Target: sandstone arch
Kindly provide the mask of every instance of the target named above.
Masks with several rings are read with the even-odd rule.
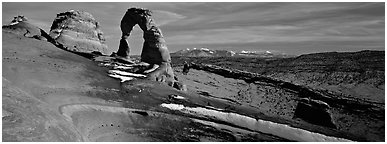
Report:
[[[171,58],[162,33],[151,17],[152,13],[150,10],[142,8],[131,8],[126,11],[124,16],[121,21],[121,25],[120,25],[122,33],[118,51],[117,52],[117,56],[129,59],[129,55],[130,51],[129,44],[127,40],[134,26],[138,24],[143,32],[143,37],[144,41],[141,56],[141,61],[151,64],[153,67],[154,71],[148,74],[148,78],[152,80],[158,81],[165,82],[169,85],[174,85],[174,76],[172,68],[170,64],[171,62]]]
[[[120,41],[119,50],[117,51],[117,55],[125,58],[129,58],[130,49],[127,40],[133,28],[137,23],[142,30],[143,32],[144,43],[141,55],[141,61],[146,62],[151,64],[155,64],[170,63],[171,61],[170,55],[165,41],[162,33],[151,17],[152,13],[150,10],[142,8],[131,8],[126,11],[124,16],[121,21],[121,26],[122,36]]]

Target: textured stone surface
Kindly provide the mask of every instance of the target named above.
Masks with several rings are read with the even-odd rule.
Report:
[[[94,51],[100,52],[107,55],[107,46],[104,42],[106,41],[103,36],[103,32],[99,28],[99,23],[95,20],[91,14],[86,12],[80,11],[71,10],[69,11],[57,14],[57,16],[53,22],[50,32],[50,36],[54,38],[58,42],[64,46],[67,50],[79,52],[85,52],[90,53]]]

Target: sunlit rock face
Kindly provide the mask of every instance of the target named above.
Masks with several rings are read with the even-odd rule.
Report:
[[[94,51],[100,52],[106,55],[107,51],[107,46],[105,43],[105,39],[103,36],[103,32],[99,29],[99,24],[90,13],[81,11],[72,10],[57,14],[57,16],[54,20],[50,32],[50,36],[54,38],[57,42],[63,45],[65,49],[72,51],[81,52],[85,52],[90,53]]]

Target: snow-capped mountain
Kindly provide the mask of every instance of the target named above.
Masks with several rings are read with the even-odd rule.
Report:
[[[264,57],[272,57],[278,55],[282,55],[284,54],[269,52],[271,51],[249,51],[243,50],[238,53],[236,54],[239,56],[249,56]]]
[[[236,52],[224,50],[211,50],[207,48],[188,48],[175,52],[176,53],[171,53],[172,56],[179,56],[196,57],[225,57],[234,56]]]
[[[266,51],[252,51],[242,50],[238,52],[223,50],[212,50],[208,48],[188,48],[175,52],[176,53],[171,53],[171,56],[177,56],[196,57],[258,57],[269,58],[274,57],[279,58],[292,57],[289,55],[285,54],[276,52]]]

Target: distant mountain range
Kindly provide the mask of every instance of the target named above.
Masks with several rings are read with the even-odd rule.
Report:
[[[242,50],[238,52],[231,51],[225,50],[213,50],[206,48],[188,48],[172,53],[171,52],[171,56],[176,56],[195,57],[253,57],[272,58],[281,58],[294,57],[294,55],[289,55],[282,53],[266,51],[250,51]]]

